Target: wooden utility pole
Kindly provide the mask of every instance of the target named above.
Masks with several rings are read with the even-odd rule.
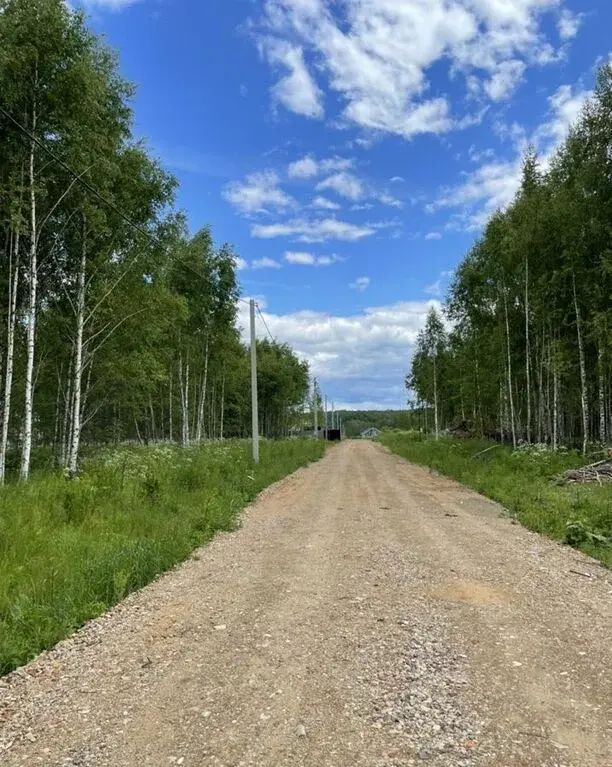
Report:
[[[251,390],[252,412],[252,457],[255,464],[259,464],[259,435],[258,412],[257,370],[257,357],[256,342],[255,319],[255,299],[250,299],[250,311],[251,363]]]

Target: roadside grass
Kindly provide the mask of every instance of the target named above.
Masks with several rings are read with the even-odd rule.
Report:
[[[515,451],[508,447],[495,445],[485,441],[456,439],[445,437],[437,441],[410,432],[384,432],[381,442],[392,451],[412,462],[429,467],[456,480],[503,505],[520,523],[533,530],[569,544],[602,561],[608,566],[612,566],[612,546],[599,539],[612,540],[612,487],[608,485],[588,484],[556,485],[550,480],[566,469],[581,466],[588,462],[576,451],[553,451],[535,446],[520,448]],[[493,448],[477,457],[473,456],[488,448]]]
[[[261,463],[255,467],[250,460],[250,445],[245,442],[225,442],[184,449],[168,446],[99,450],[86,461],[82,475],[71,483],[58,473],[40,472],[27,484],[12,484],[0,489],[0,674],[5,674],[26,662],[165,571],[187,558],[194,549],[209,540],[217,531],[235,528],[239,511],[265,487],[322,455],[326,447],[319,441],[293,440],[280,442],[261,442]]]

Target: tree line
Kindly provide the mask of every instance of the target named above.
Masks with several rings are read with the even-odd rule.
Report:
[[[206,439],[247,435],[250,424],[249,358],[236,326],[239,291],[236,276],[237,255],[229,244],[217,246],[208,227],[191,237],[184,215],[173,208],[177,182],[132,135],[132,86],[120,76],[116,55],[88,29],[84,15],[60,0],[0,0],[0,355],[1,371],[0,482],[11,469],[27,480],[36,455],[51,456],[54,464],[76,474],[83,443],[170,440],[184,445]],[[258,343],[261,432],[272,437],[288,433],[294,414],[308,393],[308,369],[287,346],[271,340]]]
[[[546,442],[556,449],[561,444],[580,446],[586,452],[589,443],[609,443],[612,431],[612,67],[607,63],[598,72],[595,92],[551,161],[545,167],[531,148],[524,157],[521,186],[511,206],[492,215],[484,231],[457,268],[442,314],[432,309],[418,338],[406,384],[417,405],[431,408],[435,432],[462,421],[477,433],[509,441]]]

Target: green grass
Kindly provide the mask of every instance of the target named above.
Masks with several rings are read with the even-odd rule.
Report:
[[[0,673],[7,673],[66,636],[166,570],[186,559],[195,548],[210,539],[217,531],[235,528],[240,510],[266,486],[321,456],[325,447],[321,441],[261,442],[261,463],[255,468],[249,458],[250,446],[245,442],[219,443],[185,450],[168,446],[101,451],[87,461],[82,475],[71,483],[58,473],[40,472],[26,485],[13,484],[0,489]]]
[[[584,465],[585,461],[581,455],[573,451],[554,452],[536,448],[520,449],[514,452],[508,447],[497,446],[476,458],[472,458],[480,451],[493,446],[490,442],[444,438],[439,440],[425,439],[414,433],[388,432],[382,435],[382,441],[389,449],[412,462],[426,466],[455,479],[482,494],[499,502],[521,523],[531,529],[572,545],[612,566],[612,546],[599,539],[612,540],[612,487],[608,485],[589,484],[557,485],[550,481],[564,469]]]

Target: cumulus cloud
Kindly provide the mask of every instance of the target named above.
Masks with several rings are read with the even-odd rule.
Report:
[[[322,387],[330,397],[335,397],[337,405],[357,407],[366,403],[369,408],[384,407],[401,407],[406,401],[403,379],[408,368],[417,333],[424,325],[430,306],[441,307],[437,300],[402,302],[374,307],[346,316],[308,310],[284,314],[275,313],[269,309],[262,311],[272,334],[281,341],[289,343],[301,357],[309,362],[312,375],[320,379]],[[245,334],[248,330],[248,307],[241,303],[239,307],[239,323]],[[266,334],[263,324],[258,330],[263,338]]]
[[[254,260],[250,266],[254,269],[263,269],[267,268],[278,269],[282,268],[282,264],[274,259],[267,257],[262,257],[262,258]]]
[[[318,160],[312,155],[309,154],[289,164],[287,172],[290,178],[294,178],[309,179],[323,174],[348,170],[354,165],[354,160],[350,158],[332,157]]]
[[[381,192],[376,195],[377,200],[381,203],[388,206],[400,209],[403,208],[403,203],[392,195],[385,192]]]
[[[313,199],[312,203],[312,207],[325,210],[338,210],[342,207],[338,203],[334,202],[323,196],[319,195]]]
[[[582,21],[582,14],[574,14],[568,9],[563,9],[558,20],[558,30],[560,38],[565,41],[573,39],[577,34]]]
[[[306,66],[302,48],[282,40],[269,38],[263,42],[262,49],[270,63],[285,70],[286,74],[278,80],[271,90],[273,99],[295,113],[306,117],[320,119],[324,117],[323,100],[323,93],[310,74]]]
[[[343,105],[342,120],[368,131],[396,134],[408,139],[421,133],[442,133],[467,125],[465,121],[452,115],[450,105],[444,96],[431,93],[427,73],[436,62],[446,62],[452,75],[463,73],[467,84],[492,100],[507,98],[519,82],[527,66],[542,66],[558,60],[558,54],[544,35],[543,15],[558,9],[564,0],[431,0],[416,2],[401,0],[349,0],[336,4],[315,0],[265,0],[260,25],[264,36],[286,44],[299,45],[300,54],[316,62],[317,69]],[[561,13],[558,32],[566,40],[574,33],[573,16]]]
[[[93,7],[106,9],[114,11],[119,11],[142,0],[84,0],[84,4],[89,7]]]
[[[350,283],[349,287],[359,292],[363,292],[370,286],[371,280],[368,276],[361,276],[356,279],[354,283]]]
[[[354,174],[344,171],[332,175],[317,184],[316,189],[320,191],[327,190],[331,190],[342,196],[352,200],[359,200],[364,194],[364,187],[362,182]]]
[[[429,241],[434,240],[439,240],[442,238],[442,234],[439,232],[435,231],[431,231],[426,234],[425,239]]]
[[[285,261],[289,264],[307,266],[329,266],[344,260],[335,254],[330,255],[318,256],[310,252],[294,251],[286,251],[284,257]]]
[[[511,125],[506,132],[513,142],[516,152],[515,156],[508,160],[495,160],[486,162],[469,174],[461,184],[443,190],[436,201],[425,207],[430,213],[441,208],[462,208],[449,225],[470,230],[480,229],[495,210],[505,208],[513,199],[520,186],[522,167],[522,155],[528,143],[532,144],[539,153],[542,166],[546,168],[555,152],[568,134],[570,126],[575,122],[588,98],[592,95],[591,91],[573,88],[569,85],[562,85],[548,98],[549,110],[546,120],[528,138],[521,126]],[[477,152],[470,147],[470,154],[476,156]]]
[[[357,225],[332,218],[311,220],[307,219],[294,219],[289,221],[266,225],[260,224],[254,225],[251,230],[252,236],[265,239],[284,237],[292,238],[302,242],[322,242],[330,240],[357,241],[374,234],[377,229],[371,225]]]
[[[244,258],[240,257],[235,257],[236,270],[240,271],[248,268],[248,263]]]
[[[228,184],[223,191],[223,197],[240,212],[246,214],[267,212],[272,209],[277,210],[285,210],[296,206],[296,201],[279,187],[279,176],[273,171],[269,170],[248,175],[244,181],[238,181]]]

